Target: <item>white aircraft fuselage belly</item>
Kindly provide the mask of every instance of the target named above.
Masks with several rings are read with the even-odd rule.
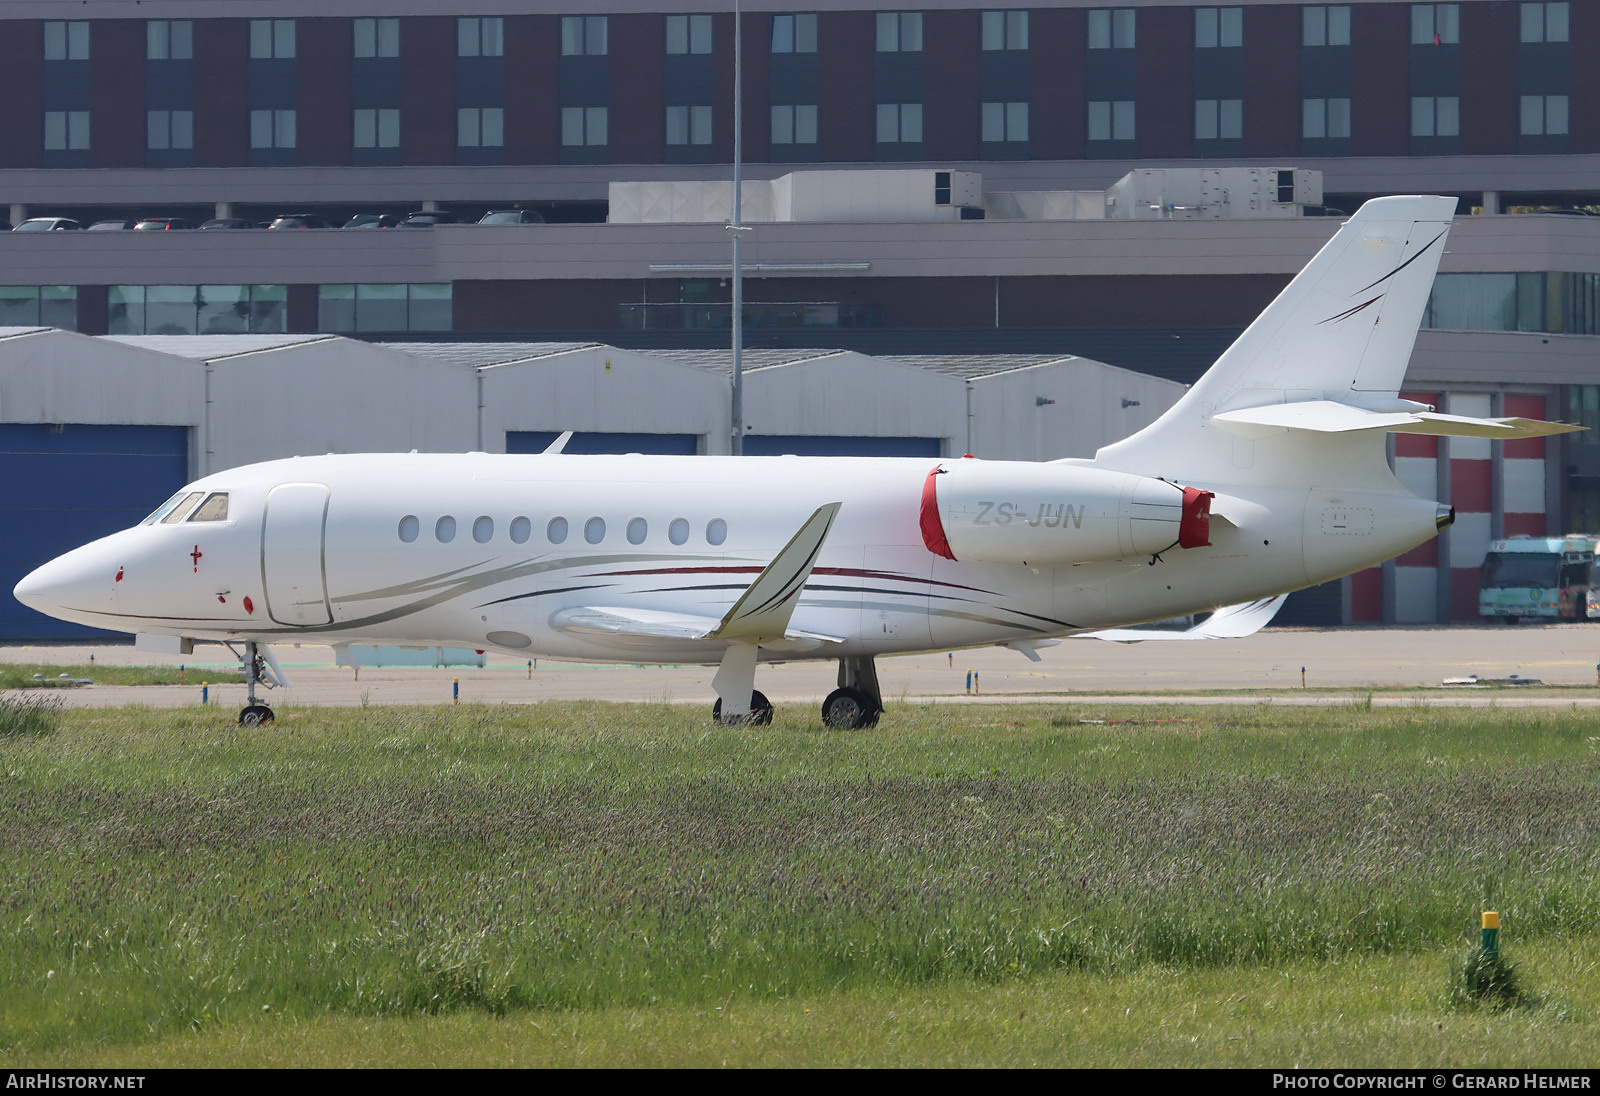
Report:
[[[50,604],[52,614],[92,626],[214,640],[462,646],[577,660],[716,662],[727,642],[614,632],[563,623],[562,612],[595,606],[719,620],[819,506],[842,503],[789,622],[792,631],[825,639],[774,638],[761,644],[764,660],[877,655],[1031,640],[1203,611],[1325,581],[1391,557],[1435,535],[1438,504],[1393,490],[1347,491],[1202,483],[1190,485],[1215,493],[1209,545],[1049,566],[961,562],[934,554],[918,526],[924,483],[935,466],[959,470],[963,460],[906,459],[397,454],[297,458],[234,469],[199,480],[189,490],[229,492],[228,521],[141,525],[79,548],[33,572],[17,593]],[[1023,492],[998,500],[985,520],[1014,522],[1036,544],[1051,520],[1065,558],[1090,521],[1060,520],[1077,487],[1107,473],[1071,462],[1049,465],[972,462],[999,483],[1015,468],[1018,484],[1052,483],[1048,501]]]

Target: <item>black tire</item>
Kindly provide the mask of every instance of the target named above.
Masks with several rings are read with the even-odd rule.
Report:
[[[834,690],[823,702],[821,712],[823,722],[826,726],[843,729],[859,729],[876,725],[882,710],[864,693],[857,689],[845,687]]]
[[[720,697],[715,703],[713,709],[713,721],[717,723],[741,724],[763,726],[772,724],[774,710],[772,705],[761,691],[752,691],[749,715],[724,720],[721,713],[722,703]]]
[[[250,728],[272,724],[276,721],[274,714],[270,708],[265,705],[258,704],[249,706],[241,710],[238,721],[240,726]]]

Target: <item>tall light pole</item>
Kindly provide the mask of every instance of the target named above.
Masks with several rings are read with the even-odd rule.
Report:
[[[745,230],[742,220],[742,16],[740,0],[734,0],[735,30],[734,48],[733,141],[733,176],[732,219],[728,226],[732,242],[731,320],[732,340],[732,384],[730,452],[735,455],[743,455],[744,422],[742,380],[742,304],[743,300],[741,242]]]

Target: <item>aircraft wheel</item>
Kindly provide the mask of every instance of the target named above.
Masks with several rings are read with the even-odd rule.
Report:
[[[747,716],[734,717],[724,720],[721,713],[722,703],[720,697],[715,703],[713,709],[713,721],[719,723],[762,725],[770,725],[773,718],[773,706],[761,691],[753,691],[751,695],[751,709]]]
[[[881,712],[864,693],[854,688],[845,687],[834,690],[823,702],[821,711],[823,721],[827,726],[844,729],[857,729],[876,725]]]
[[[258,704],[245,707],[239,715],[239,726],[252,728],[275,723],[275,718],[274,714],[268,706]]]

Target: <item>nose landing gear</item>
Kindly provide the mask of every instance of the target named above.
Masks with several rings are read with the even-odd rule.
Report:
[[[241,710],[238,720],[239,726],[251,728],[274,723],[275,717],[271,707],[257,700],[256,691],[257,683],[263,683],[270,688],[275,682],[255,641],[245,641],[242,661],[247,688],[247,706]]]

